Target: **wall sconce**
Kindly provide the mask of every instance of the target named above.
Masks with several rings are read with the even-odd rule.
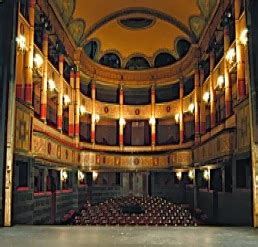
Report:
[[[208,91],[204,93],[203,96],[203,101],[207,104],[211,103],[210,102],[210,91],[209,93]]]
[[[194,113],[195,107],[194,103],[191,103],[188,107],[188,112],[192,114]]]
[[[93,181],[97,181],[96,180],[98,176],[98,172],[94,171],[93,171],[92,175],[93,177]]]
[[[50,92],[53,92],[56,88],[56,87],[55,83],[53,79],[49,79],[48,82],[48,88]]]
[[[78,171],[78,180],[81,182],[83,182],[85,177],[85,174],[80,171]]]
[[[176,172],[176,176],[179,181],[181,181],[182,177],[182,173],[183,172],[180,171]]]
[[[80,106],[79,110],[80,112],[81,117],[82,116],[86,114],[86,110],[85,106],[81,105]]]
[[[43,59],[39,54],[35,54],[34,58],[33,59],[35,66],[35,68],[40,68],[41,67],[43,63]]]
[[[242,45],[246,45],[248,41],[248,35],[247,37],[248,31],[248,29],[246,28],[243,30],[242,31],[240,35],[240,38],[239,39]]]
[[[126,122],[124,118],[120,118],[119,121],[119,125],[124,126],[126,125]]]
[[[180,119],[180,113],[177,113],[175,116],[175,122],[178,123],[179,123]]]
[[[16,39],[16,41],[18,45],[19,51],[20,49],[23,53],[24,49],[25,51],[27,47],[26,46],[26,39],[24,35],[20,34]]]
[[[71,100],[69,96],[70,95],[65,95],[64,94],[63,99],[64,106],[68,106],[71,102]]]
[[[207,168],[206,171],[205,169],[203,173],[203,177],[207,182],[210,178],[210,172]]]
[[[225,79],[223,75],[219,75],[221,76],[218,76],[217,81],[217,88],[218,90],[222,90],[224,87]]]
[[[151,117],[149,120],[149,124],[153,126],[156,124],[156,120],[155,117]]]
[[[92,116],[93,120],[92,118],[93,122],[98,123],[100,120],[100,116],[97,114],[93,115]]]
[[[66,170],[61,170],[61,181],[63,182],[67,180],[68,178],[68,174]]]
[[[235,61],[236,53],[235,48],[230,48],[232,49],[229,49],[226,55],[226,60],[231,64]]]
[[[192,180],[193,180],[195,175],[194,174],[194,170],[192,169],[193,170],[189,170],[188,175],[189,179]]]

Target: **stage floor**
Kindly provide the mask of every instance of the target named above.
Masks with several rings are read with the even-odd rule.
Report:
[[[206,247],[210,246],[217,247],[258,246],[258,231],[252,228],[226,227],[189,227],[185,228],[181,227],[99,227],[77,226],[73,227],[67,226],[16,226],[11,228],[0,228],[0,246],[17,247],[59,247],[75,247],[79,246],[84,247],[109,247],[113,246],[122,247],[140,247],[161,246],[167,247],[169,246]]]

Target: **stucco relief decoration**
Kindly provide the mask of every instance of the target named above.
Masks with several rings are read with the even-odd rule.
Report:
[[[110,111],[109,110],[108,106],[106,106],[104,107],[104,111],[106,114]]]
[[[61,157],[61,146],[59,144],[57,147],[57,158],[60,159]]]

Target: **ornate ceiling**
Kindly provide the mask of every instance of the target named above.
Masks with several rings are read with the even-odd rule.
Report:
[[[110,56],[105,59],[102,56],[109,53],[116,54],[112,58],[115,62],[115,66],[111,65],[111,67],[121,66],[123,68],[127,66],[129,60],[133,64],[130,59],[136,57],[145,59],[148,62],[134,60],[141,64],[152,67],[154,66],[156,56],[161,53],[167,53],[173,56],[166,58],[170,64],[181,58],[187,51],[188,47],[181,47],[180,40],[184,43],[192,44],[197,42],[201,36],[204,29],[217,6],[218,0],[107,0],[51,0],[65,24],[77,46],[84,47],[85,52],[96,62],[110,61]],[[116,58],[120,60],[116,62]]]

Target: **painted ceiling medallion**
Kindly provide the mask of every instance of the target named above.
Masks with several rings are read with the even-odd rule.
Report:
[[[129,18],[121,19],[118,21],[120,25],[121,25],[126,28],[133,30],[137,30],[151,27],[155,22],[155,20],[150,18],[140,17],[131,17]]]

